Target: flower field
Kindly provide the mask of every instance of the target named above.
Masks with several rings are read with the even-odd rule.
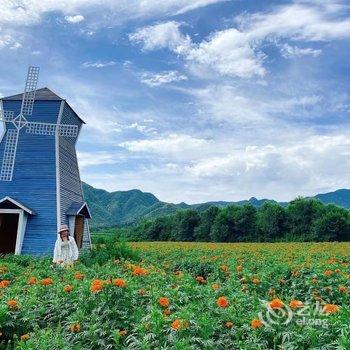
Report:
[[[129,257],[116,257],[102,264],[80,262],[69,268],[53,267],[49,259],[9,256],[0,260],[0,349],[185,349],[350,349],[350,243],[314,243],[238,244],[142,242],[130,244],[137,253]]]

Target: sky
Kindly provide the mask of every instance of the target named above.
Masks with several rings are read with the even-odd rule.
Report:
[[[2,0],[0,11],[0,95],[5,96],[22,92],[28,65],[41,66],[39,87],[47,86],[66,100],[86,122],[80,136],[77,147],[82,180],[96,187],[111,191],[137,189],[152,193],[164,201],[194,203],[221,200],[232,201],[256,197],[288,201],[300,195],[307,196],[350,187],[350,3],[345,0],[298,0],[292,1],[220,0]]]

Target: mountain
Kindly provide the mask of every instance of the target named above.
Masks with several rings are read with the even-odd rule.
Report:
[[[152,217],[173,213],[180,209],[190,208],[190,206],[184,203],[177,205],[159,201],[153,194],[143,192],[139,190],[108,192],[104,190],[95,188],[83,182],[83,188],[85,199],[89,206],[93,217],[91,228],[102,227],[108,227],[128,225],[132,224],[143,218]]]
[[[319,194],[314,197],[318,199],[321,201],[326,204],[336,204],[338,205],[346,208],[350,208],[350,190],[348,189],[340,189],[333,192],[331,192],[323,194]]]
[[[83,182],[83,188],[85,199],[89,206],[93,217],[91,224],[91,228],[99,228],[106,227],[121,226],[133,224],[144,218],[152,218],[158,216],[174,213],[179,210],[192,208],[197,210],[202,211],[211,206],[225,207],[231,204],[242,205],[250,203],[258,208],[267,201],[277,202],[269,199],[258,199],[253,197],[248,200],[244,200],[236,202],[215,201],[190,205],[185,203],[175,204],[163,202],[152,194],[135,189],[127,191],[121,191],[109,192],[105,190],[95,188]],[[335,204],[346,208],[350,208],[350,190],[346,189],[340,189],[336,191],[317,195],[309,198],[316,198],[326,204]],[[285,206],[289,203],[283,202],[278,203]]]

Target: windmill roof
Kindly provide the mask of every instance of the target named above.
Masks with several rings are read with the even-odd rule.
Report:
[[[67,209],[66,214],[69,215],[75,215],[82,214],[87,218],[91,218],[91,214],[88,206],[86,202],[72,202],[69,208]]]
[[[40,101],[65,101],[67,104],[77,116],[81,121],[81,122],[85,124],[85,123],[80,117],[73,109],[68,103],[65,99],[59,96],[50,89],[46,87],[40,89],[36,89],[35,100]],[[6,97],[0,98],[0,100],[14,101],[18,101],[22,100],[23,97],[23,93],[19,94],[18,94]]]
[[[35,212],[31,209],[19,201],[19,200],[7,196],[1,199],[0,200],[0,207],[4,207],[7,208],[8,204],[5,203],[8,203],[17,208],[19,208],[23,210],[32,215],[35,215]]]
[[[35,99],[38,100],[47,100],[60,101],[65,100],[59,96],[53,92],[53,91],[46,87],[43,88],[39,89],[36,90]],[[1,98],[4,100],[22,100],[23,94],[23,93],[19,94]]]

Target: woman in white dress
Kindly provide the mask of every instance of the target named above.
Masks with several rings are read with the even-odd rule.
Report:
[[[77,245],[73,237],[69,235],[69,229],[67,225],[62,225],[58,233],[57,239],[55,245],[54,251],[53,262],[59,265],[63,265],[63,266],[72,264],[74,261],[78,260],[79,253]]]

